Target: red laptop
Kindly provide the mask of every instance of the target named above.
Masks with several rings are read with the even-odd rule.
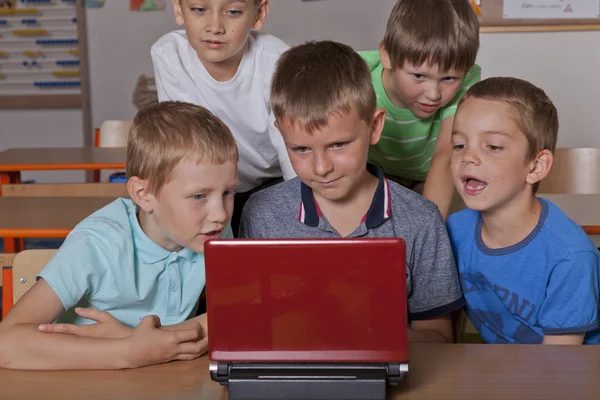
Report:
[[[368,370],[376,366],[385,368],[387,383],[395,384],[403,379],[408,369],[407,338],[406,269],[405,242],[401,238],[357,239],[282,240],[217,240],[208,242],[205,247],[206,282],[209,346],[212,379],[230,385],[232,369],[252,366],[261,370],[279,371],[276,375],[282,378],[282,368],[294,368],[293,376],[298,377],[299,369],[311,369],[328,370],[327,375],[335,374],[335,370],[344,370],[361,368]],[[341,398],[338,391],[334,398]]]

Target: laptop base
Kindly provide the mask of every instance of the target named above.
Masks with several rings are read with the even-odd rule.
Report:
[[[395,386],[404,380],[408,372],[408,363],[378,364],[268,364],[246,363],[210,363],[211,379],[229,388],[229,400],[292,400],[309,399],[330,400],[386,400],[387,385]]]

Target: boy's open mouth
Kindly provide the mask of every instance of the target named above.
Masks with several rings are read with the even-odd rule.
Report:
[[[487,183],[472,177],[464,177],[463,180],[464,189],[466,194],[472,196],[478,195],[480,193],[487,187]]]
[[[202,234],[208,238],[219,238],[221,234],[221,230],[214,230],[216,231],[212,231]]]

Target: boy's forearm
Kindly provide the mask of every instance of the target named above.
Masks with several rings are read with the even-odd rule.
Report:
[[[451,202],[454,191],[454,184],[452,178],[449,159],[442,156],[434,157],[425,182],[423,196],[437,204],[444,220],[447,218],[450,211]]]
[[[37,325],[29,324],[18,324],[0,332],[0,368],[31,370],[67,370],[90,369],[119,369],[131,367],[129,364],[127,342],[123,339],[98,339],[65,334],[39,332]]]

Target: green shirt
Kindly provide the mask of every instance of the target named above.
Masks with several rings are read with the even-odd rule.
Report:
[[[378,51],[359,52],[367,63],[372,75],[372,81],[377,97],[377,107],[386,109],[386,120],[379,143],[370,147],[369,162],[379,166],[385,174],[413,180],[424,181],[430,168],[433,151],[442,121],[446,118],[454,116],[458,102],[469,87],[481,80],[481,69],[477,64],[466,74],[456,95],[446,106],[441,108],[432,116],[426,119],[419,119],[411,110],[396,107],[389,99],[383,87],[382,76],[383,69]]]

